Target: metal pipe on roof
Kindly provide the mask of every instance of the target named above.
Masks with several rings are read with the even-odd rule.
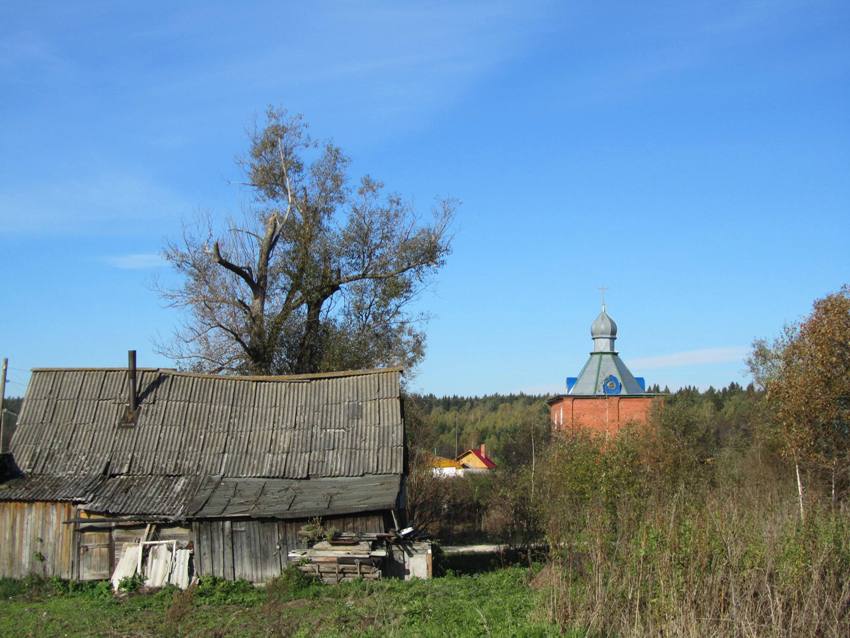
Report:
[[[0,454],[5,453],[5,441],[6,435],[4,426],[6,410],[4,408],[6,376],[7,378],[8,359],[3,357],[2,364],[2,370],[0,370]]]
[[[131,412],[135,412],[138,406],[137,383],[136,350],[128,350],[128,404]]]

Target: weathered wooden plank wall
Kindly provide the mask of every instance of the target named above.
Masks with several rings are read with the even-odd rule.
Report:
[[[112,543],[111,530],[103,531],[81,531],[78,542],[79,560],[79,568],[76,576],[80,581],[108,579],[111,575],[111,561],[114,547]]]
[[[195,572],[201,576],[215,576],[228,579],[243,579],[252,582],[266,582],[277,576],[286,565],[288,552],[292,549],[306,547],[305,541],[298,536],[298,531],[307,521],[244,520],[212,520],[193,523]],[[325,524],[341,531],[368,533],[384,532],[386,528],[383,514],[369,514],[360,516],[326,518]]]
[[[18,578],[33,574],[50,577],[72,578],[73,526],[63,522],[73,518],[73,504],[57,502],[0,502],[0,576]]]
[[[53,502],[0,502],[0,577],[23,578],[30,574],[84,580],[109,579],[120,557],[125,543],[137,543],[144,533],[145,525],[111,528],[106,524],[101,528],[80,530],[75,544],[75,526],[64,522],[78,517],[91,519],[91,526],[99,516],[75,511],[73,504]],[[193,523],[192,529],[176,526],[156,527],[155,539],[193,541],[195,550],[195,572],[199,575],[213,575],[229,579],[243,579],[253,582],[265,582],[277,576],[286,565],[288,551],[306,545],[297,533],[306,521],[244,520],[213,520]],[[386,522],[382,514],[367,514],[359,516],[326,518],[326,524],[342,531],[367,533],[386,531]]]
[[[145,532],[146,525],[142,523],[132,527],[113,527],[106,522],[102,527],[85,529],[80,530],[78,543],[79,551],[78,563],[80,567],[75,577],[81,580],[97,580],[110,578],[124,550],[125,543],[138,544]],[[155,526],[150,540],[174,540],[186,542],[191,541],[191,531],[189,527],[169,526]],[[106,517],[95,514],[81,513],[79,517],[91,520],[88,525],[97,524],[97,519]]]

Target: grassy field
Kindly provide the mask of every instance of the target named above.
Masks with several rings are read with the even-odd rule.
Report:
[[[0,581],[0,635],[5,637],[84,636],[144,637],[153,636],[308,636],[312,638],[338,636],[558,636],[557,629],[538,615],[537,594],[529,586],[529,571],[521,568],[507,568],[475,576],[448,576],[428,581],[392,581],[351,583],[333,587],[289,581],[284,577],[266,590],[256,589],[247,584],[208,580],[184,592],[165,590],[154,593],[134,593],[115,598],[104,585],[89,585],[72,589],[65,583]]]

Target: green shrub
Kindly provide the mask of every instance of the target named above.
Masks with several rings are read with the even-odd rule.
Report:
[[[118,585],[118,591],[126,593],[132,593],[137,591],[144,585],[144,578],[141,574],[135,573],[132,575],[121,578]]]
[[[299,598],[308,597],[323,585],[314,578],[304,573],[294,564],[289,564],[278,577],[267,583],[266,588],[267,597],[271,600],[284,601]]]
[[[94,581],[89,583],[87,587],[76,590],[80,593],[94,599],[113,599],[113,591],[110,581]]]
[[[224,604],[247,605],[257,604],[262,599],[262,594],[250,583],[244,580],[238,580],[232,581],[213,576],[204,576],[199,578],[195,595],[196,599],[205,604]]]
[[[69,595],[79,595],[93,599],[107,599],[113,597],[110,581],[69,581],[54,577],[48,578],[32,574],[22,579],[0,578],[0,598],[5,599],[20,598],[33,599]]]
[[[3,578],[0,578],[0,598],[4,599],[8,599],[20,596],[25,593],[26,587],[23,580],[7,578]]]

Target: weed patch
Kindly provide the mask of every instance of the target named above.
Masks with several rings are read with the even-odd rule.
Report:
[[[281,636],[328,637],[332,636],[395,637],[480,636],[559,636],[557,625],[546,623],[534,610],[539,607],[539,595],[528,587],[529,572],[522,568],[509,568],[475,576],[452,576],[425,581],[362,581],[329,586],[302,579],[298,570],[288,570],[265,588],[256,588],[247,583],[207,578],[183,592],[171,589],[106,599],[93,595],[99,584],[78,591],[66,586],[36,599],[28,599],[20,581],[0,582],[0,590],[13,595],[0,602],[0,636],[133,636],[139,638],[158,636],[182,637]]]
[[[264,598],[264,593],[256,588],[249,582],[242,580],[231,581],[217,577],[211,576],[200,578],[195,590],[195,596],[200,604],[229,605],[243,605],[252,606],[261,603]]]

